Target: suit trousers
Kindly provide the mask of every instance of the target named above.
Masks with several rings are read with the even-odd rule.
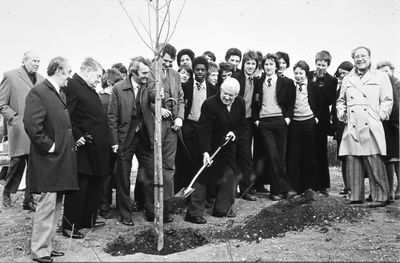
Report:
[[[148,179],[150,177],[154,177],[154,157],[153,150],[146,144],[140,131],[133,136],[132,142],[127,145],[119,152],[116,165],[116,171],[117,203],[121,219],[127,220],[131,220],[132,206],[130,192],[131,180],[130,182],[133,155],[134,156],[135,154],[140,167],[143,167],[145,174],[144,178],[138,178],[137,184],[141,184],[143,186],[144,196],[144,204],[146,209],[150,209],[154,206],[150,203],[154,198],[154,192],[151,193],[151,198],[146,188],[150,184],[154,189],[154,180],[150,183]]]
[[[11,158],[10,164],[6,177],[6,182],[4,188],[4,193],[13,193],[13,194],[17,192],[19,185],[23,176],[24,171],[29,159],[29,155],[23,155],[19,156],[16,156]],[[30,193],[29,181],[27,177],[26,179],[26,185],[23,203],[26,204],[33,201],[33,196],[31,192]]]
[[[293,120],[290,124],[288,130],[287,152],[286,167],[291,187],[298,193],[302,193],[308,189],[313,188],[315,178],[318,174],[316,156],[316,123],[314,118],[311,119],[300,121]]]
[[[313,190],[318,191],[330,188],[330,177],[328,161],[328,149],[327,151],[328,144],[327,135],[323,128],[317,125],[316,133],[316,137],[317,141],[316,147],[318,162],[318,170],[319,168],[318,176],[316,176],[314,184]]]
[[[287,135],[288,127],[285,120],[283,116],[279,116],[275,117],[271,117],[261,118],[259,123],[259,127],[261,134],[266,158],[267,156],[267,163],[271,170],[270,178],[270,182],[271,186],[270,190],[272,195],[284,194],[292,189],[290,185],[289,179],[286,173],[285,163],[286,157]]]
[[[49,192],[45,192],[40,195],[36,209],[33,219],[33,224],[31,242],[31,255],[33,259],[42,258],[40,257],[50,256],[53,250],[53,246],[52,242],[56,234],[57,222],[59,216],[61,211],[62,201],[63,195],[60,193]]]
[[[183,123],[182,132],[184,141],[186,146],[188,150],[193,163],[191,163],[190,158],[188,158],[187,154],[182,145],[178,142],[178,147],[175,164],[176,164],[176,171],[174,179],[174,187],[178,192],[183,187],[187,186],[195,174],[202,165],[202,154],[199,147],[198,134],[197,134],[199,127],[198,123],[194,121],[190,120],[185,120]]]
[[[246,119],[244,127],[241,127],[241,132],[239,136],[238,141],[237,160],[239,171],[237,175],[237,180],[241,194],[247,193],[252,187],[254,183],[255,179],[255,175],[253,167],[252,148],[253,137],[254,131],[254,124],[252,118]]]
[[[103,194],[101,200],[100,211],[107,212],[111,211],[110,210],[110,206],[112,202],[112,189],[115,184],[115,171],[116,159],[117,157],[115,153],[111,152],[110,153],[110,160],[109,164],[110,170],[108,175],[104,177],[103,182]]]
[[[365,171],[368,175],[372,200],[374,201],[383,202],[388,200],[389,196],[389,184],[388,180],[385,166],[381,155],[377,154],[369,156],[358,156],[350,155],[346,156],[346,172],[347,176],[348,176],[351,194],[350,195],[350,201],[365,201],[364,186],[364,177]]]
[[[216,193],[216,198],[213,209],[213,214],[227,214],[231,210],[234,203],[235,197],[235,174],[232,168],[228,164],[224,169],[221,177],[215,187]],[[187,212],[188,217],[202,216],[205,209],[206,193],[206,189],[207,185],[202,184],[196,181],[193,185],[193,187],[195,190],[192,194],[189,202],[189,206]]]
[[[103,177],[78,173],[78,182],[79,190],[69,192],[65,195],[64,206],[64,213],[62,225],[63,229],[67,229],[71,230],[73,228],[78,230],[82,228],[91,228],[96,223],[98,211],[100,206],[101,200],[103,193]]]

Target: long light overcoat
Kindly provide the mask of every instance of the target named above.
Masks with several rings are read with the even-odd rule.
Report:
[[[27,171],[30,182],[31,191],[35,193],[48,192],[62,192],[72,190],[78,190],[77,177],[77,171],[75,141],[73,137],[71,123],[65,99],[65,97],[61,97],[49,81],[45,80],[31,89],[26,98],[25,116],[23,120],[27,134],[31,140],[31,149]],[[54,142],[55,147],[54,152],[48,153]]]
[[[340,94],[337,103],[338,118],[342,121],[347,121],[343,134],[342,140],[339,151],[339,156],[349,155],[362,156],[367,156],[375,154],[386,155],[386,143],[382,120],[388,120],[393,104],[393,96],[391,84],[387,74],[376,70],[368,70],[361,79],[354,68],[343,80]]]
[[[10,157],[20,156],[22,155],[29,154],[30,141],[24,129],[23,121],[25,105],[25,99],[30,89],[34,86],[32,82],[29,78],[22,65],[20,68],[6,72],[0,85],[0,112],[3,116],[8,126],[8,137],[9,141]],[[37,83],[43,82],[44,77],[37,73]]]

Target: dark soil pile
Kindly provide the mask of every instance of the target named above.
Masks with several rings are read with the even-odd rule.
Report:
[[[314,226],[320,226],[319,231],[324,232],[329,231],[330,222],[339,222],[345,220],[349,222],[355,222],[366,214],[368,211],[360,207],[345,204],[344,198],[338,197],[329,197],[321,196],[310,190],[299,197],[292,199],[288,201],[284,200],[270,207],[264,209],[254,217],[250,217],[245,224],[228,229],[223,232],[219,231],[212,233],[213,238],[220,239],[234,239],[259,242],[262,239],[274,237],[283,237],[287,231],[302,231],[305,227]]]
[[[199,231],[191,228],[183,229],[171,229],[164,229],[164,248],[160,251],[157,250],[157,236],[154,229],[148,229],[135,234],[133,239],[130,241],[123,236],[119,236],[116,240],[108,244],[104,251],[114,256],[119,256],[138,253],[161,255],[166,255],[185,250],[205,245],[209,242],[207,238],[202,235]]]
[[[305,227],[318,226],[320,232],[327,232],[332,222],[338,222],[343,221],[354,222],[364,216],[368,212],[364,208],[357,206],[352,206],[344,203],[344,198],[340,197],[327,197],[319,195],[310,190],[302,195],[290,200],[283,200],[269,207],[265,208],[255,216],[250,216],[247,220],[244,225],[238,225],[234,226],[234,219],[228,219],[225,230],[208,228],[201,231],[190,228],[182,229],[169,228],[164,230],[164,247],[162,251],[157,251],[157,237],[154,229],[148,229],[135,234],[132,239],[131,235],[120,236],[115,240],[107,245],[105,252],[115,256],[131,254],[141,252],[147,254],[165,255],[201,246],[212,241],[225,241],[230,239],[234,239],[259,242],[263,239],[274,237],[283,237],[287,231],[302,231]],[[184,206],[184,201],[176,199],[173,205],[175,212],[179,212]]]

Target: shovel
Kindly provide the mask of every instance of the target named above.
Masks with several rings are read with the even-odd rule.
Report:
[[[217,148],[210,158],[210,163],[206,164],[203,164],[203,165],[196,174],[193,178],[189,185],[185,189],[185,187],[181,189],[178,193],[175,194],[175,197],[186,198],[196,189],[192,188],[193,185],[196,180],[205,168],[211,166],[212,163],[214,158],[221,149],[224,146],[228,144],[228,142],[232,140],[233,138],[233,136],[228,136],[227,138],[226,136],[225,142]]]

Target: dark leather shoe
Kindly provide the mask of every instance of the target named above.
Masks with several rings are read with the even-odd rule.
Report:
[[[323,190],[318,191],[323,195],[327,197],[329,196],[329,193],[327,189],[323,189]]]
[[[134,226],[134,224],[132,220],[130,219],[121,219],[121,223],[127,226]]]
[[[243,195],[242,198],[243,199],[249,201],[256,201],[257,199],[255,196],[247,193]]]
[[[369,207],[372,208],[379,207],[383,207],[387,205],[388,203],[388,201],[382,201],[384,202],[380,201],[375,201],[377,202],[373,202],[369,203]]]
[[[348,194],[348,190],[347,189],[343,189],[343,190],[339,192],[339,195],[347,195]]]
[[[297,196],[297,193],[293,191],[289,191],[285,194],[285,198],[287,199],[291,199]]]
[[[27,204],[23,204],[23,210],[28,210],[34,212],[36,211],[36,204],[32,202],[28,202]]]
[[[59,257],[64,256],[64,252],[58,251],[54,251],[54,249],[51,253],[51,257]]]
[[[262,188],[258,188],[257,187],[256,192],[261,193],[270,193],[270,192],[267,188],[263,187]]]
[[[73,230],[63,229],[62,232],[63,236],[70,238],[76,239],[80,239],[84,238],[84,235],[77,230],[71,231]]]
[[[34,261],[42,263],[52,263],[53,261],[53,259],[51,257],[47,256],[39,258],[32,259],[34,260]]]
[[[367,202],[372,202],[372,197],[370,194],[366,199]]]
[[[270,199],[274,201],[279,201],[283,199],[280,195],[272,195],[271,194]]]
[[[190,222],[196,224],[205,224],[207,221],[204,217],[200,216],[196,216],[192,217],[190,216],[186,216],[184,219],[185,221]]]
[[[103,221],[97,221],[93,224],[92,228],[96,228],[105,226],[105,222]]]

